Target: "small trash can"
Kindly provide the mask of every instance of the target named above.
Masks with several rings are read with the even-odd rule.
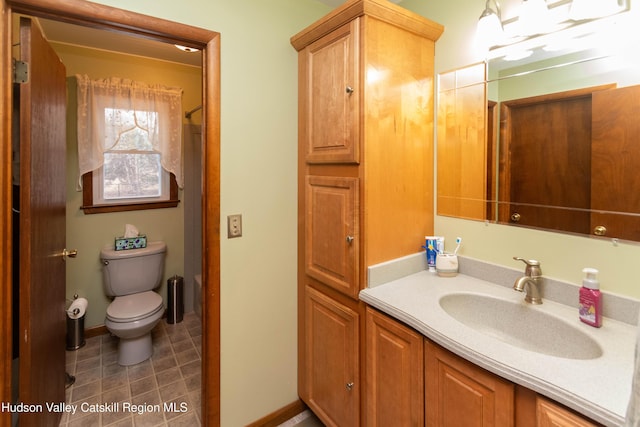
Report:
[[[181,322],[183,320],[184,306],[184,281],[183,277],[175,275],[168,280],[167,287],[168,300],[167,319],[167,323],[172,324]]]
[[[85,316],[83,315],[77,318],[72,318],[67,313],[67,325],[66,348],[68,350],[76,350],[80,348],[85,345],[84,330],[84,320]]]

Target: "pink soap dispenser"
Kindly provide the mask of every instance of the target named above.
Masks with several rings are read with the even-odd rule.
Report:
[[[598,270],[593,268],[584,268],[585,277],[583,280],[583,285],[580,289],[579,294],[579,316],[581,321],[593,327],[602,327],[602,296],[599,290],[599,282],[597,279]]]

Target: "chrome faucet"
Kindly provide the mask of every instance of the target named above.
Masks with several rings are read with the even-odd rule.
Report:
[[[540,262],[536,260],[528,260],[518,257],[513,257],[514,260],[522,261],[526,264],[525,275],[517,279],[513,285],[513,289],[520,292],[526,291],[525,301],[532,304],[542,304],[542,299],[540,290],[540,286],[542,282],[542,274],[540,264]]]

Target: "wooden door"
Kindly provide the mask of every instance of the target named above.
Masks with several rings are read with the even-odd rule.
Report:
[[[308,46],[299,57],[300,65],[300,96],[306,101],[301,104],[300,118],[305,122],[300,128],[305,134],[300,136],[306,148],[306,160],[310,163],[359,163],[359,100],[361,96],[358,80],[358,26],[359,20],[355,19]]]
[[[640,129],[640,85],[593,93],[593,125],[591,184],[591,207],[593,211],[591,219],[591,233],[598,225],[606,228],[605,236],[640,241],[640,219],[637,215],[640,211],[640,194],[637,190],[640,186],[640,175],[638,171],[640,163],[640,150],[638,146],[638,137]]]
[[[508,427],[514,425],[514,385],[503,379],[478,367],[429,341],[425,339],[425,403],[426,427]]]
[[[424,426],[424,412],[423,337],[415,331],[368,307],[366,313],[366,356],[365,417],[364,424],[368,426]]]
[[[590,222],[589,211],[590,207],[591,135],[591,89],[587,89],[502,102],[500,116],[500,138],[502,145],[500,179],[500,200],[505,207],[500,207],[499,220],[503,222],[512,222],[521,225],[583,233],[588,233]]]
[[[42,411],[20,414],[20,425],[58,426],[61,414],[47,411],[46,403],[64,402],[65,397],[65,332],[66,328],[65,299],[65,265],[61,254],[65,244],[66,172],[66,74],[64,66],[30,19],[20,18],[20,60],[29,64],[28,80],[20,85],[20,289],[19,400],[24,403],[44,405]]]
[[[302,396],[317,416],[328,426],[358,426],[360,398],[359,361],[360,356],[359,341],[359,313],[307,285],[305,293],[305,322],[304,327],[305,335],[304,352],[305,356],[303,360],[306,381]]]
[[[358,213],[359,191],[357,178],[341,177],[307,176],[306,180],[305,259],[305,270],[308,275],[356,299],[359,291],[359,218]]]

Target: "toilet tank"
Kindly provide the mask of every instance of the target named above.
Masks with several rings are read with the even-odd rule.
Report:
[[[149,242],[146,248],[123,250],[117,251],[112,248],[105,248],[100,251],[100,256],[103,266],[103,282],[106,295],[111,296],[117,296],[126,295],[153,290],[159,285],[163,275],[166,244],[160,241]]]

